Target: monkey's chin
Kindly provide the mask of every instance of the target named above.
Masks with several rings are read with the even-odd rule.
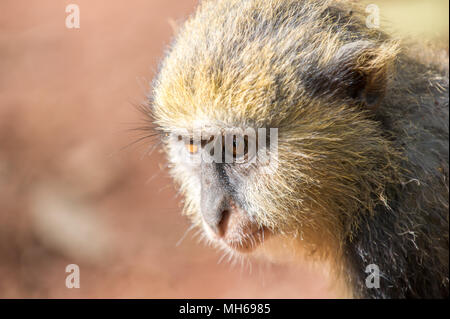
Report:
[[[264,227],[262,227],[253,232],[249,234],[239,234],[230,238],[231,239],[225,238],[221,240],[228,246],[228,247],[237,252],[247,254],[252,252],[262,245],[266,239],[270,237],[270,231]]]
[[[258,227],[255,225],[254,227],[250,227],[234,229],[229,230],[223,237],[219,237],[213,233],[207,228],[206,229],[208,236],[214,242],[220,246],[231,250],[237,253],[248,254],[254,251],[259,247],[263,245],[265,241],[271,236],[270,230],[265,227]]]

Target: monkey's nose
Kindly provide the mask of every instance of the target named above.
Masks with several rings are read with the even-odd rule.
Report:
[[[214,232],[214,234],[221,238],[225,236],[227,228],[230,212],[228,209],[222,209],[215,212],[203,213],[203,218],[205,222],[210,229],[210,230]]]
[[[223,210],[221,214],[221,219],[218,225],[217,226],[216,234],[220,237],[224,237],[226,233],[229,219],[231,214],[230,210]]]
[[[200,208],[203,219],[205,223],[212,231],[217,236],[223,238],[226,234],[229,217],[235,210],[235,206],[222,180],[223,171],[216,165],[206,163],[202,161],[201,182],[201,201]]]

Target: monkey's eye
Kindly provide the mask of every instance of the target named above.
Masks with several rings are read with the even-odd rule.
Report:
[[[233,138],[233,150],[232,148],[233,157],[237,159],[243,157],[247,155],[248,151],[248,137],[246,136],[243,137],[245,138]]]
[[[190,143],[186,143],[185,146],[187,150],[190,154],[196,154],[198,151],[198,145],[196,145],[192,139],[188,142]]]

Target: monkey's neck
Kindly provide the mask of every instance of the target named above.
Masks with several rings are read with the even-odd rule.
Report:
[[[348,240],[344,250],[344,254],[347,280],[352,288],[354,295],[360,298],[406,298],[405,291],[401,291],[404,283],[397,282],[399,277],[396,272],[406,271],[407,267],[407,260],[404,255],[403,248],[400,244],[404,241],[396,235],[396,225],[398,225],[398,216],[390,212],[380,212],[373,216],[363,216],[361,217],[359,230],[354,234],[352,240]],[[379,287],[368,286],[366,282],[371,275],[371,265],[375,265],[380,270]]]
[[[363,214],[359,216],[358,227],[346,243],[344,255],[346,264],[349,268],[347,275],[355,294],[360,297],[383,298],[441,298],[449,295],[448,284],[448,77],[409,58],[405,58],[399,63],[397,76],[391,92],[379,112],[386,130],[395,138],[395,143],[405,156],[401,165],[405,172],[402,180],[396,185],[391,185],[387,196],[390,209],[380,204],[374,214]],[[370,274],[366,272],[367,266],[375,264],[380,272],[380,288],[370,288],[365,284]]]
[[[305,271],[305,269],[316,276],[321,283],[327,288],[327,292],[331,298],[354,298],[353,287],[348,281],[346,277],[342,275],[343,265],[342,255],[338,253],[339,249],[333,248],[328,244],[326,249],[321,243],[321,246],[314,244],[308,239],[299,237],[279,236],[273,236],[254,252],[253,256],[262,261],[294,268],[299,271]],[[335,240],[333,243],[337,244]]]

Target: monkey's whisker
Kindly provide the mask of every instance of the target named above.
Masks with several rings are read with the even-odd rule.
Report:
[[[180,239],[179,239],[175,245],[177,247],[181,244],[184,239],[185,239],[189,232],[195,228],[196,228],[196,225],[194,224],[192,224],[184,233]]]

